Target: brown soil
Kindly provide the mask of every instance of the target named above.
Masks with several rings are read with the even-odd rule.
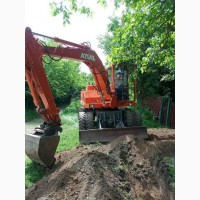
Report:
[[[26,200],[112,200],[123,200],[127,199],[148,200],[173,200],[175,195],[174,187],[172,184],[172,179],[168,172],[168,165],[161,159],[164,157],[175,157],[175,131],[171,129],[148,129],[149,136],[150,136],[148,140],[137,141],[131,136],[123,136],[106,145],[81,145],[70,150],[57,154],[56,157],[57,161],[53,169],[49,170],[49,175],[39,181],[30,188],[26,190]]]

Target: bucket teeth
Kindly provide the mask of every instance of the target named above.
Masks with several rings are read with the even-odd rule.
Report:
[[[56,135],[52,136],[45,136],[30,134],[26,134],[25,137],[25,152],[26,154],[30,159],[35,161],[49,168],[53,166],[56,160],[54,156],[60,139],[60,136]]]

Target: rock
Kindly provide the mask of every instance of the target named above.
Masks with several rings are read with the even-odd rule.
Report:
[[[137,166],[142,168],[144,165],[142,161],[136,164]]]

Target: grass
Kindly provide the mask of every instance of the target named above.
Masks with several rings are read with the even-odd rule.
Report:
[[[141,104],[138,103],[136,107],[134,108],[138,110],[141,115],[143,124],[145,126],[148,128],[161,128],[165,127],[163,125],[159,123],[159,121],[153,119],[153,112],[148,109],[142,108]]]
[[[39,114],[34,110],[30,109],[26,109],[25,112],[25,122],[28,122],[33,120],[37,118],[39,118]]]
[[[77,113],[72,113],[68,114],[63,114],[61,117],[63,130],[61,134],[60,135],[60,141],[57,150],[57,152],[61,152],[67,150],[68,150],[78,145],[79,145],[79,141],[78,124],[78,118]]]
[[[175,183],[175,158],[173,157],[164,157],[163,160],[168,166],[168,172],[171,178],[171,184],[174,185]]]
[[[25,187],[28,188],[32,186],[34,182],[35,183],[38,180],[43,178],[47,173],[46,168],[38,163],[35,162],[30,160],[26,155],[25,164]]]
[[[62,133],[60,133],[60,140],[59,144],[57,148],[57,152],[60,152],[71,149],[79,144],[78,127],[78,117],[77,113],[73,113],[65,114],[64,110],[61,114],[62,127],[63,129]],[[35,182],[41,179],[47,175],[47,169],[43,166],[36,162],[32,161],[26,156],[25,163],[25,187],[28,188],[32,186]]]

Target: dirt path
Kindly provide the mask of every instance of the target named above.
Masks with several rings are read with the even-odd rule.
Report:
[[[25,122],[25,131],[26,135],[28,133],[34,133],[34,131],[35,127],[39,126],[42,122],[43,121],[39,118],[35,119],[29,122]]]
[[[32,187],[26,190],[26,200],[100,200],[124,200],[128,199],[147,200],[174,200],[175,189],[174,188],[172,178],[169,173],[169,165],[162,158],[171,158],[173,161],[175,157],[175,132],[171,129],[148,129],[149,136],[150,136],[148,140],[137,141],[131,136],[123,136],[106,145],[81,145],[70,150],[57,154],[56,157],[57,161],[53,169],[49,170],[49,175],[43,179],[39,181]]]

